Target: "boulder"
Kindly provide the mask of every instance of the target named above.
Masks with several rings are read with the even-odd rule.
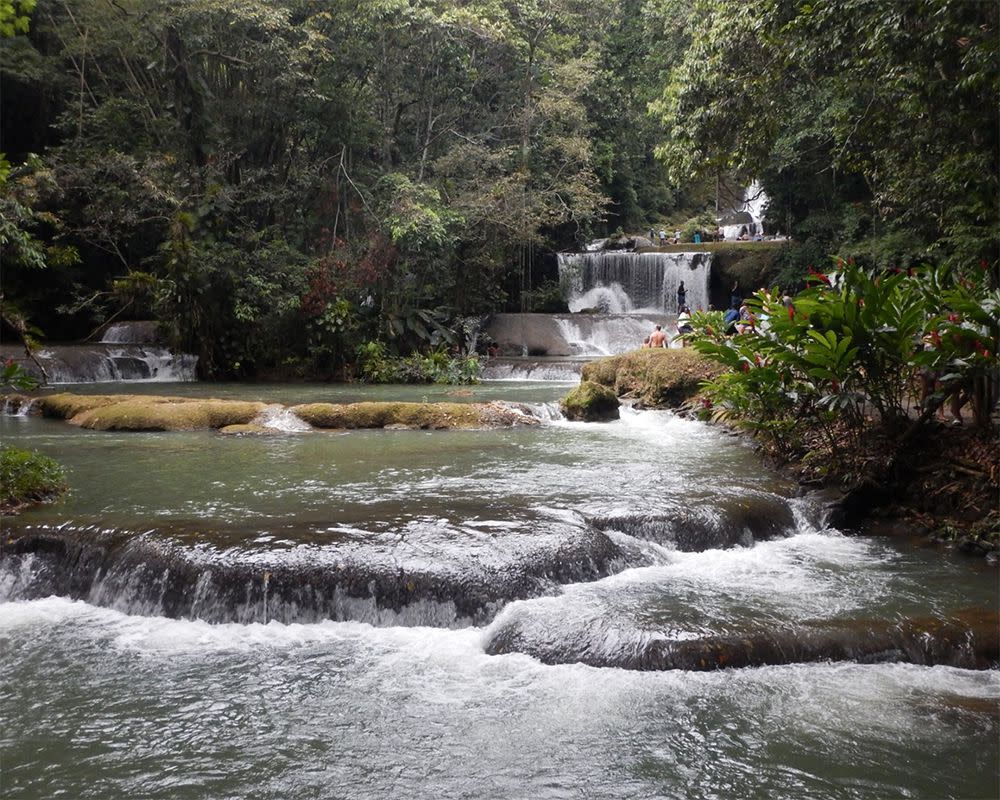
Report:
[[[619,402],[618,398],[613,390],[598,383],[585,380],[571,391],[560,402],[563,412],[568,419],[586,421],[604,421],[615,420],[619,418]]]
[[[716,377],[726,370],[723,366],[701,355],[691,348],[671,349],[660,348],[639,350],[593,361],[583,366],[582,375],[583,381],[592,381],[612,389],[619,397],[626,396],[639,400],[644,406],[658,408],[676,408],[695,398],[703,381]]]
[[[349,404],[314,403],[294,406],[290,409],[300,418],[318,428],[360,429],[368,428],[415,429],[465,429],[510,427],[516,425],[537,424],[537,420],[526,416],[514,408],[498,403],[426,403],[404,402],[361,402]]]

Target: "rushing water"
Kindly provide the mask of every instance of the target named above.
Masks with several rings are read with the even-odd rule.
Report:
[[[995,797],[998,784],[998,672],[896,663],[796,663],[727,670],[649,672],[583,665],[620,659],[665,636],[679,643],[709,636],[809,629],[839,621],[951,615],[966,607],[996,608],[996,576],[980,563],[826,529],[818,498],[793,498],[794,488],[764,470],[748,447],[708,427],[660,412],[625,412],[620,422],[599,425],[562,422],[551,404],[565,386],[494,384],[459,390],[439,387],[185,386],[183,392],[283,402],[372,398],[478,400],[500,397],[531,404],[546,424],[498,431],[379,431],[290,433],[268,437],[228,437],[209,432],[129,434],[94,432],[39,418],[0,418],[4,440],[51,454],[67,466],[72,491],[61,500],[26,513],[17,526],[71,526],[133,531],[171,553],[195,551],[209,562],[293,558],[322,566],[343,551],[462,589],[481,574],[511,592],[473,617],[415,603],[409,614],[343,605],[341,621],[314,618],[302,605],[279,605],[276,588],[239,623],[168,617],[93,588],[86,601],[57,596],[17,599],[18,574],[0,573],[0,712],[0,794],[5,798],[473,797],[878,798]],[[521,580],[539,560],[589,545],[604,536],[618,554],[586,580],[566,580],[555,572]],[[496,656],[498,640],[519,649]]]

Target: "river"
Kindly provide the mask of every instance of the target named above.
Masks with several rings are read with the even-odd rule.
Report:
[[[978,561],[824,527],[822,502],[766,470],[745,442],[665,412],[624,412],[621,421],[603,424],[568,423],[551,411],[566,384],[491,383],[465,389],[426,387],[160,385],[122,389],[295,402],[384,398],[470,400],[501,398],[529,404],[547,420],[537,426],[488,431],[385,430],[236,437],[214,433],[107,433],[31,417],[0,417],[2,440],[51,455],[66,466],[71,493],[8,524],[14,533],[33,528],[78,541],[110,539],[105,552],[122,552],[120,564],[57,596],[27,590],[48,567],[42,553],[6,558],[0,571],[0,790],[4,798],[384,798],[388,797],[579,798],[995,798],[1000,776],[1000,678],[997,671],[903,663],[882,653],[858,661],[798,658],[741,669],[636,670],[651,647],[757,635],[779,644],[842,624],[857,627],[998,608],[996,573]],[[337,585],[337,602],[317,595],[327,572],[363,568],[373,596]],[[393,576],[407,576],[411,600],[375,597]],[[254,575],[238,602],[220,575],[229,569],[234,587]],[[161,565],[191,574],[191,584],[170,584]],[[310,597],[292,587],[296,575],[309,575]]]

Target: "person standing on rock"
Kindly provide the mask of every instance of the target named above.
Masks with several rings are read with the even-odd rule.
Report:
[[[681,280],[676,291],[677,303],[677,308],[679,313],[686,305],[686,288],[683,280]]]
[[[667,346],[666,343],[667,339],[666,335],[662,330],[662,325],[656,325],[654,331],[649,338],[649,347],[654,348],[662,348]]]

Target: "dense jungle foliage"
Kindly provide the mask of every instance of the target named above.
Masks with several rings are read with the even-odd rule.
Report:
[[[812,271],[810,286],[794,297],[763,289],[747,302],[749,313],[735,335],[730,334],[720,312],[693,315],[693,348],[730,369],[704,385],[704,414],[751,429],[768,452],[784,460],[813,453],[827,471],[853,478],[890,469],[922,427],[947,405],[956,424],[962,424],[961,407],[976,429],[987,432],[999,392],[1000,294],[985,262],[965,277],[946,267],[879,272],[861,267],[852,260],[837,262],[829,272]]]
[[[439,355],[468,356],[477,318],[492,311],[529,309],[549,295],[556,252],[608,232],[677,225],[725,207],[733,190],[758,177],[771,200],[768,217],[794,240],[777,261],[783,287],[801,281],[806,267],[835,253],[881,269],[930,262],[961,271],[998,263],[998,5],[973,1],[707,0],[21,0],[0,6],[2,161],[0,187],[4,334],[82,339],[111,318],[161,319],[176,346],[196,354],[204,377],[356,374],[370,380],[420,369],[425,379],[469,370]]]

